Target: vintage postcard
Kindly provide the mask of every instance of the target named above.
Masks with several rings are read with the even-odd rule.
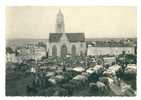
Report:
[[[56,96],[63,97],[106,97],[116,96],[121,97],[135,97],[137,93],[136,77],[137,73],[137,8],[133,6],[66,6],[7,6],[6,9],[6,60],[6,76],[5,80],[6,82],[5,95],[14,97],[15,96],[26,96],[30,97],[43,96],[43,97],[47,96],[52,97]]]

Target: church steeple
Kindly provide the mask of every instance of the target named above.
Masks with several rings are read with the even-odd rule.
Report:
[[[56,22],[56,32],[59,33],[64,33],[64,17],[60,9],[59,10],[59,11],[57,15]]]

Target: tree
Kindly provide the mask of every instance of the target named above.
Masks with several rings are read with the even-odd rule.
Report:
[[[10,47],[6,47],[6,53],[10,53],[10,54],[14,53],[13,49]]]
[[[118,56],[117,61],[120,65],[127,64],[136,64],[136,55],[130,54],[122,54]]]

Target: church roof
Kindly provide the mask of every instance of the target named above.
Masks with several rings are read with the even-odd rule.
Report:
[[[65,33],[67,37],[67,39],[71,42],[85,42],[85,38],[84,33]],[[63,33],[50,33],[49,36],[49,42],[59,42],[61,37]]]
[[[62,33],[50,33],[49,36],[49,42],[59,42],[60,39],[62,35]]]
[[[85,40],[84,33],[68,33],[66,34],[69,41],[72,42],[84,42]]]

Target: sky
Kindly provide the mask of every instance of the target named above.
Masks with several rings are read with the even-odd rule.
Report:
[[[88,38],[117,38],[136,37],[137,33],[137,8],[133,6],[83,6],[71,7],[73,6],[68,7],[64,7],[58,6],[60,7],[46,6],[8,6],[10,7],[6,7],[6,38],[10,39],[21,38],[45,39],[48,38],[49,33],[51,32],[55,32],[56,18],[56,16],[59,11],[60,8],[64,16],[65,28],[65,32],[73,32],[73,33],[77,32],[81,32],[85,33],[85,37]]]

